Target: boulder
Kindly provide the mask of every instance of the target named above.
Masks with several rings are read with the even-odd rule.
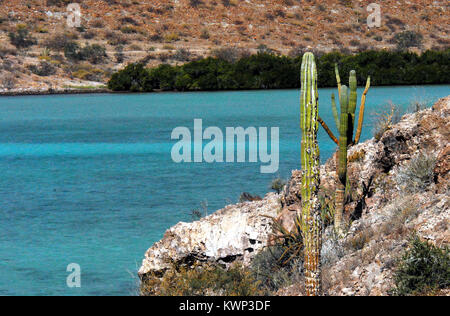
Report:
[[[272,233],[271,217],[276,217],[280,209],[279,195],[270,192],[263,200],[230,205],[198,221],[190,223],[181,222],[167,230],[162,240],[156,243],[147,251],[138,275],[142,278],[150,274],[162,274],[174,264],[191,266],[195,264],[212,263],[217,263],[227,266],[236,261],[241,262],[245,265],[249,264],[254,255],[267,245]]]

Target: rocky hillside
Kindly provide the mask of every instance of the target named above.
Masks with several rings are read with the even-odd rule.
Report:
[[[0,49],[2,85],[2,90],[29,89],[95,88],[107,80],[112,72],[122,67],[124,63],[143,61],[149,65],[156,65],[164,62],[181,63],[201,57],[213,55],[215,50],[225,47],[237,47],[244,53],[253,53],[259,50],[270,50],[283,54],[295,54],[307,48],[325,52],[335,50],[360,51],[372,48],[379,49],[396,47],[395,35],[409,30],[418,36],[412,39],[417,50],[449,47],[448,2],[443,0],[383,1],[381,8],[381,26],[369,28],[366,21],[369,13],[366,8],[372,1],[339,0],[315,1],[281,0],[251,0],[247,1],[227,0],[166,0],[156,1],[100,0],[71,1],[65,0],[2,0],[0,4]],[[75,41],[81,46],[97,44],[105,48],[105,58],[85,58],[82,63],[73,63],[64,56],[64,42]],[[67,25],[66,5],[72,2],[81,3],[81,25],[75,28]],[[18,47],[11,42],[9,34],[25,27],[29,33],[29,43],[24,47]],[[49,65],[40,65],[46,60]]]
[[[406,115],[397,124],[388,126],[379,136],[349,149],[349,173],[350,191],[347,198],[346,215],[349,225],[345,238],[337,239],[331,226],[324,227],[324,239],[322,251],[323,285],[325,295],[386,295],[393,286],[393,276],[399,258],[408,246],[408,241],[413,234],[439,247],[448,246],[450,241],[449,223],[450,219],[450,143],[450,96],[438,101],[432,108]],[[254,259],[268,246],[274,244],[275,231],[272,218],[289,230],[293,230],[295,217],[300,206],[300,185],[301,171],[292,171],[292,177],[281,194],[270,193],[263,200],[231,205],[199,221],[191,223],[180,223],[167,231],[163,239],[148,250],[139,273],[142,280],[164,276],[173,266],[198,267],[218,264],[229,267],[234,261],[250,267]],[[321,197],[325,204],[332,200],[336,185],[335,156],[321,166]],[[300,275],[300,280],[278,289],[277,295],[303,295],[303,286]]]

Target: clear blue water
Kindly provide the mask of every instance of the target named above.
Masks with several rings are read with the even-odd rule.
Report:
[[[210,212],[237,200],[242,191],[263,195],[267,192],[270,181],[278,175],[287,178],[291,170],[300,167],[299,90],[198,93],[171,93],[132,95],[93,95],[0,97],[0,295],[128,295],[136,293],[136,272],[147,248],[162,237],[165,230],[179,221],[191,221],[190,210],[198,208],[201,201],[207,200]],[[170,140],[171,131],[178,126],[186,126],[193,129],[193,118],[202,118],[204,127],[211,126],[225,127],[252,126],[280,127],[280,168],[278,174],[260,174],[259,163],[176,164],[171,161],[170,150],[175,141]],[[373,112],[390,100],[405,107],[416,96],[427,98],[431,102],[450,93],[450,86],[437,86],[372,88],[368,96],[365,126],[362,141],[372,137]],[[82,288],[68,288],[66,284],[66,268],[69,263],[79,263],[82,270]],[[321,89],[320,94],[320,111],[323,118],[335,130],[330,108],[330,95],[333,89]],[[319,137],[322,162],[331,156],[336,147],[321,129]]]

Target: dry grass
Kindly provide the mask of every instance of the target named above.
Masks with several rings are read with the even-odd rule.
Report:
[[[217,265],[207,265],[190,267],[180,267],[175,265],[161,277],[156,275],[149,277],[141,283],[141,296],[148,296],[223,296],[256,296],[265,294],[259,289],[259,285],[250,270],[239,265],[235,264],[227,270]]]
[[[436,157],[433,155],[421,152],[412,158],[410,162],[400,168],[396,178],[397,185],[399,186],[401,190],[412,193],[425,191],[433,182],[434,176],[434,168],[436,164]]]
[[[392,126],[399,122],[401,118],[401,114],[400,109],[398,106],[391,102],[390,101],[386,107],[380,112],[373,113],[376,117],[374,128],[374,136],[377,141],[379,141],[386,131],[391,130]]]

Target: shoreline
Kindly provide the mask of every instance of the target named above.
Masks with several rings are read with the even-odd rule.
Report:
[[[40,90],[18,91],[6,91],[0,92],[0,97],[28,96],[51,95],[61,95],[82,94],[113,93],[115,92],[105,88],[99,88],[97,89],[61,89],[53,90],[55,89],[44,90]]]
[[[163,90],[157,89],[151,92],[140,92],[120,91],[116,91],[105,88],[83,89],[72,89],[69,88],[65,89],[60,89],[38,90],[16,91],[0,91],[0,97],[38,96],[63,95],[92,94],[100,94],[104,93],[113,94],[144,94],[167,93],[185,93],[208,92],[226,92],[249,91],[260,91],[283,90],[296,90],[295,88],[275,89],[240,89],[208,90],[186,91],[178,90],[180,91],[172,90]],[[376,85],[371,88],[385,87],[387,86],[396,87],[425,86],[443,86],[450,85],[450,83],[440,83],[438,84],[425,84],[403,85]],[[335,87],[324,87],[320,89],[331,89]]]

